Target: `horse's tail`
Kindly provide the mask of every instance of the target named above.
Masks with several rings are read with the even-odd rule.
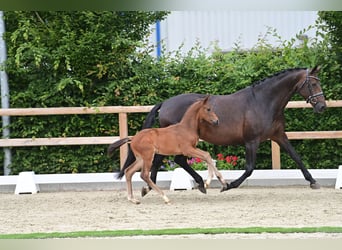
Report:
[[[129,141],[130,141],[130,138],[123,138],[125,139],[121,139],[113,143],[108,147],[107,152],[108,156],[112,156],[112,155],[115,150]],[[119,173],[116,177],[119,179],[120,179],[124,176],[124,172],[125,170],[130,164],[126,165],[128,166],[122,168]],[[134,155],[131,149],[129,147],[129,150],[133,156],[134,158]],[[127,161],[126,159],[126,161],[125,164]],[[132,162],[134,162],[133,160]],[[135,161],[135,158],[134,159]]]
[[[151,110],[148,114],[146,118],[142,127],[142,129],[149,128],[150,128],[154,125],[157,115],[157,113],[161,107],[163,103],[164,102],[159,102],[161,103],[156,104]]]

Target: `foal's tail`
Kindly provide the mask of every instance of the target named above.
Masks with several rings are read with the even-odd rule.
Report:
[[[150,128],[154,125],[158,112],[162,105],[162,101],[161,103],[156,104],[148,114],[143,124],[142,129],[149,128]],[[134,155],[130,147],[129,146],[127,157],[125,162],[118,176],[116,177],[121,178],[122,178],[124,174],[125,169],[126,169],[136,160]],[[122,140],[118,141],[109,146],[108,153],[109,151],[111,152],[117,148],[118,147],[124,144],[126,142],[121,142],[121,145],[120,142]]]
[[[114,151],[121,146],[131,140],[130,138],[123,138],[125,139],[121,139],[113,143],[109,146],[107,150],[108,156],[112,156],[113,152]]]
[[[119,140],[113,143],[108,147],[107,152],[108,156],[111,156],[116,149],[123,145],[131,140],[130,138],[125,138],[120,140]],[[125,170],[130,164],[129,165],[121,169],[118,175],[117,176],[118,179],[120,179],[124,176],[124,172]],[[132,153],[132,151],[129,147],[129,151],[131,151]],[[133,153],[132,154],[133,156]],[[126,161],[127,163],[127,160]]]

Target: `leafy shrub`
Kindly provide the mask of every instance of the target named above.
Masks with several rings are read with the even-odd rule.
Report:
[[[151,55],[151,47],[137,50],[138,45],[142,47],[141,36],[130,34],[136,39],[122,37],[118,33],[108,37],[108,32],[98,33],[103,22],[110,23],[112,16],[107,14],[77,13],[75,21],[69,13],[49,13],[37,13],[41,16],[46,15],[45,19],[58,20],[48,32],[46,23],[41,24],[35,13],[10,12],[7,18],[12,25],[8,30],[9,59],[7,63],[11,88],[11,107],[93,106],[118,105],[152,105],[178,94],[194,92],[217,94],[229,94],[282,70],[297,67],[312,67],[317,64],[323,65],[320,76],[326,99],[342,100],[342,80],[339,76],[341,66],[329,46],[329,39],[324,38],[305,40],[300,46],[296,45],[295,40],[281,41],[277,47],[272,47],[268,42],[267,36],[278,36],[272,28],[251,50],[245,51],[241,50],[238,43],[234,50],[224,53],[217,48],[211,55],[197,44],[185,57],[178,51],[166,53],[158,60]],[[63,173],[106,172],[118,169],[118,154],[114,158],[114,162],[106,156],[106,146],[97,146],[76,146],[13,148],[12,175],[25,170],[33,170],[37,173]],[[118,119],[116,115],[84,115],[33,117],[12,117],[11,138],[21,137],[105,136],[118,134]],[[292,142],[306,165],[311,168],[334,168],[341,164],[342,153],[335,149],[342,147],[341,139],[333,140],[308,140]],[[323,130],[337,130],[340,122],[341,110],[333,108],[320,115],[314,114],[312,109],[289,109],[285,111],[288,131]],[[212,156],[219,154],[236,156],[244,162],[244,146],[224,147],[202,142],[198,146],[210,152]],[[271,149],[269,141],[263,143],[258,150],[257,168],[271,168]],[[133,135],[140,129],[146,114],[129,114],[129,134]],[[292,168],[297,166],[286,155],[282,155],[282,168]],[[71,25],[81,25],[84,32],[78,41]],[[59,44],[41,44],[52,34]],[[71,26],[63,28],[57,24],[63,20]],[[58,38],[62,32],[64,39],[71,39],[68,43]],[[43,36],[38,39],[40,30],[44,31]],[[292,100],[302,100],[297,94]],[[160,14],[148,19],[162,18]],[[114,21],[122,25],[120,17]],[[89,28],[89,20],[96,25]],[[125,19],[134,14],[124,14]],[[32,27],[38,34],[30,33]],[[87,38],[92,39],[92,43],[87,42]],[[111,32],[116,33],[114,26]],[[54,51],[55,47],[61,52]]]

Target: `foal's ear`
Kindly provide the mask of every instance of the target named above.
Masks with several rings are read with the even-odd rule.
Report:
[[[317,75],[321,68],[321,66],[317,65],[315,67],[311,69],[310,74],[311,75]]]
[[[207,104],[208,101],[210,97],[210,95],[206,95],[208,96],[205,96],[203,100],[203,104]]]

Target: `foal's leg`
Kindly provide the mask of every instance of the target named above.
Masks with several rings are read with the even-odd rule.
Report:
[[[211,159],[212,160],[208,162],[207,161],[208,166],[212,165],[211,166],[212,172],[213,170],[215,174],[218,179],[221,183],[222,185],[221,192],[225,191],[225,189],[226,191],[229,185],[224,179],[222,175],[218,170],[219,169],[217,169],[215,164],[213,164],[213,160]],[[211,161],[211,164],[210,163]],[[209,187],[209,184],[208,185]]]
[[[144,162],[143,167],[141,171],[141,177],[148,185],[150,187],[155,190],[155,191],[161,195],[165,203],[169,204],[170,202],[170,201],[166,195],[164,193],[150,178],[150,176],[149,176],[152,163],[152,160],[146,159],[144,159]]]
[[[202,178],[195,170],[191,168],[187,162],[187,157],[183,155],[177,155],[174,160],[177,164],[181,166],[184,170],[192,176],[197,184],[198,184],[198,188],[202,193],[206,193],[206,188],[204,182]],[[150,177],[153,182],[156,183],[156,179],[158,170],[161,165],[162,165],[162,161],[164,157],[165,156],[156,154],[154,158],[153,163],[151,169],[151,173]],[[145,186],[147,187],[143,187],[141,192],[142,196],[145,196],[152,188],[149,186]]]
[[[135,162],[125,170],[126,182],[127,184],[128,200],[135,204],[140,204],[140,201],[134,198],[133,194],[132,185],[132,177],[135,172],[136,172],[143,167],[142,166],[143,162],[141,158],[137,158]]]
[[[203,160],[207,163],[208,167],[208,178],[205,183],[205,187],[209,187],[210,184],[213,177],[213,173],[215,173],[216,176],[220,182],[223,186],[222,190],[223,189],[227,188],[228,184],[224,179],[222,175],[213,163],[213,161],[209,153],[205,151],[201,150],[197,148],[193,148],[187,152],[188,155],[199,158]]]
[[[150,177],[153,182],[156,183],[157,174],[159,169],[162,164],[163,159],[164,157],[163,155],[155,154],[152,165],[151,169],[151,173]],[[141,193],[142,197],[144,197],[152,188],[153,187],[147,186],[142,188]]]
[[[213,172],[214,172],[216,176],[222,185],[222,187],[221,192],[226,190],[228,185],[228,184],[224,179],[222,175],[218,170],[216,167],[216,166],[213,162],[212,158],[210,156],[210,160],[208,162],[207,160],[209,174],[211,171],[211,178],[213,175],[212,171]],[[206,184],[208,185],[208,188],[210,183],[210,182]]]

